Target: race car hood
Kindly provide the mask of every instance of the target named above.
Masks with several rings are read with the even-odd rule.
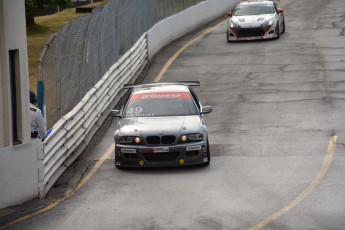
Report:
[[[119,123],[119,128],[122,135],[138,135],[139,133],[144,136],[153,135],[178,135],[186,133],[197,133],[200,129],[201,124],[202,122],[200,116],[196,115],[191,116],[178,116],[156,117],[142,117],[126,118],[122,119]]]
[[[233,16],[230,20],[241,26],[243,25],[252,24],[261,24],[266,21],[274,17],[274,14],[266,14],[262,15],[258,15],[240,16]]]

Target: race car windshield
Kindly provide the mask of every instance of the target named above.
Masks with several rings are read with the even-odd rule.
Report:
[[[125,113],[125,118],[136,117],[147,117],[170,116],[178,116],[197,115],[198,111],[192,97],[189,93],[181,92],[183,93],[167,93],[155,93],[135,94],[131,97],[127,106]]]
[[[275,10],[273,6],[271,5],[263,5],[255,4],[252,4],[248,5],[244,5],[239,7],[235,9],[233,15],[235,16],[239,16],[256,15],[267,14],[271,14],[275,13]]]

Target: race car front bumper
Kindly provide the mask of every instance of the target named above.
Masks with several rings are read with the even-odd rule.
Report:
[[[267,27],[262,27],[242,28],[229,28],[227,31],[227,40],[230,41],[242,41],[255,40],[272,39],[277,37],[277,33],[279,33],[279,32],[275,30],[275,27],[269,26]]]
[[[119,167],[159,167],[176,166],[193,165],[204,164],[210,161],[207,156],[207,141],[200,141],[191,143],[181,144],[170,146],[149,146],[141,145],[143,146],[123,145],[115,144],[115,165]]]

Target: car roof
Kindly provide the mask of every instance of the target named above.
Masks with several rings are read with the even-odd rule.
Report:
[[[150,84],[144,84],[133,87],[132,94],[152,93],[161,92],[190,92],[189,88],[187,85],[180,83],[182,84],[176,83],[154,83]]]

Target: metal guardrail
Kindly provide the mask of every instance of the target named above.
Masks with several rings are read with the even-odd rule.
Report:
[[[101,79],[83,98],[69,113],[64,116],[53,126],[53,130],[43,144],[43,160],[39,170],[39,194],[41,198],[45,196],[64,171],[68,168],[87,146],[95,132],[99,129],[111,110],[123,95],[121,92],[122,85],[136,78],[141,73],[147,62],[147,37],[145,33],[130,50],[125,53],[105,74]]]

